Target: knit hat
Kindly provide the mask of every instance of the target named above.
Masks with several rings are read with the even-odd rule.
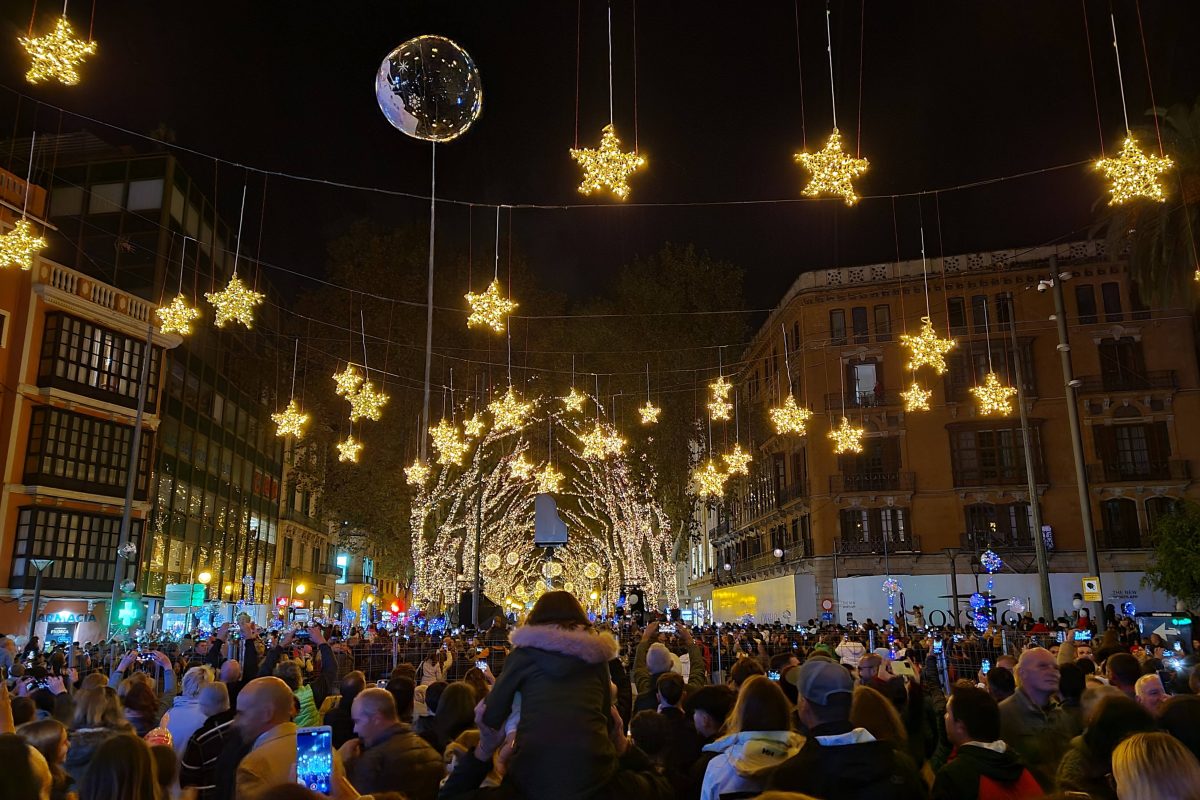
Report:
[[[654,643],[648,649],[646,656],[646,664],[650,673],[654,675],[671,671],[672,667],[672,660],[670,651],[663,643]]]

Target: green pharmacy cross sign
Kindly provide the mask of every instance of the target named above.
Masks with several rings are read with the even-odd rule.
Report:
[[[124,596],[112,610],[111,619],[111,626],[129,629],[134,627],[140,623],[144,615],[144,608],[139,594]]]

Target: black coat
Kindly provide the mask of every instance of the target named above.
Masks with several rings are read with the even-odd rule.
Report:
[[[829,746],[820,744],[816,737],[849,733],[852,728],[848,723],[818,726],[812,730],[808,740],[798,753],[778,766],[768,779],[767,789],[803,793],[822,800],[925,800],[927,792],[914,764],[906,754],[896,751],[889,742],[877,741]]]

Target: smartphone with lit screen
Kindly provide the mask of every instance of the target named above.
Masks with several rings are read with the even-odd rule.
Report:
[[[332,741],[332,730],[330,726],[300,727],[297,732],[297,783],[315,792],[326,795],[332,795],[333,748]]]

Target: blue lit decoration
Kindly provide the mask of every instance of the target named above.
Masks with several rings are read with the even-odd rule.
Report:
[[[898,579],[890,576],[883,581],[882,589],[887,596],[888,616],[890,623],[887,631],[888,649],[892,658],[896,656],[895,633],[896,618],[895,609],[896,598],[902,591],[902,587]]]
[[[984,552],[980,557],[980,561],[985,570],[990,574],[997,572],[1003,567],[1003,561],[999,555],[989,549]]]
[[[1122,604],[1122,611],[1125,616],[1133,617],[1136,613],[1136,609],[1135,604],[1131,601],[1127,601]]]
[[[986,586],[987,598],[982,596],[977,592],[971,596],[971,606],[976,609],[973,625],[981,632],[986,631],[992,621],[992,594],[995,584],[993,574],[1003,568],[1004,563],[1001,557],[993,551],[989,549],[980,555],[980,562],[988,575]],[[976,604],[976,598],[979,598],[979,605]]]
[[[971,596],[969,601],[971,608],[978,610],[987,606],[987,601],[983,595],[978,592],[974,592]]]

